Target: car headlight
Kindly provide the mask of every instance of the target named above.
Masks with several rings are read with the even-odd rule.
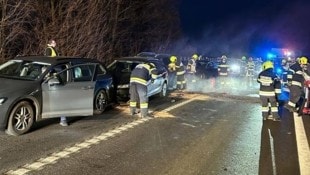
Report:
[[[8,99],[5,97],[1,97],[0,100],[0,105],[1,105]]]
[[[117,88],[129,88],[129,84],[125,84],[123,85],[118,85]]]

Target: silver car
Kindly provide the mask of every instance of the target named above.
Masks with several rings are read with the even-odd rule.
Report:
[[[154,58],[148,57],[144,57],[135,56],[131,57],[124,57],[115,59],[111,64],[107,66],[107,68],[112,75],[115,83],[116,91],[117,96],[119,101],[125,101],[129,99],[129,87],[131,71],[135,68],[135,66],[141,63],[152,63],[155,65],[158,72],[160,76],[152,82],[150,81],[149,80],[147,88],[148,90],[148,94],[147,92],[148,97],[156,95],[158,95],[162,97],[166,97],[167,95],[168,72],[166,68],[166,67],[162,61]]]
[[[112,104],[114,100],[114,90],[112,77],[101,63],[92,59],[80,58],[58,57],[29,56],[27,57],[17,57],[0,65],[0,79],[1,83],[0,90],[0,130],[6,130],[9,135],[20,135],[29,131],[34,123],[43,119],[64,116],[70,117],[79,116],[87,116],[102,113],[108,105]]]

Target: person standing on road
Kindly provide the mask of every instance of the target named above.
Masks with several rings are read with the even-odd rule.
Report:
[[[177,75],[176,68],[177,70],[176,66],[177,58],[176,56],[172,56],[168,59],[170,59],[170,63],[168,65],[168,70],[169,72],[168,77],[169,75],[168,88],[170,90],[174,90],[176,87],[176,73]]]
[[[47,48],[45,50],[45,56],[47,56],[54,57],[59,56],[59,55],[56,49],[55,50],[56,44],[55,40],[51,39],[51,41],[50,39],[47,45]],[[68,126],[67,120],[65,116],[61,116],[60,119],[60,125],[63,126]]]
[[[227,58],[224,54],[221,58],[221,61],[218,66],[218,86],[222,88],[225,86],[227,86],[229,84],[228,80],[229,70],[230,72],[229,65],[227,63]]]
[[[278,114],[278,109],[276,96],[275,89],[275,81],[278,79],[276,75],[273,71],[273,63],[270,61],[266,61],[263,65],[263,70],[259,74],[257,80],[258,83],[260,83],[260,88],[259,93],[261,102],[262,110],[262,114],[263,120],[267,120],[268,118],[270,111],[273,117],[273,121],[280,121],[280,118]],[[270,103],[270,108],[269,106]]]
[[[252,87],[253,85],[254,76],[255,64],[252,57],[250,57],[249,56],[248,61],[246,65],[246,79],[247,87]]]
[[[151,80],[151,84],[157,77],[158,73],[154,64],[152,63],[141,63],[136,66],[131,73],[130,80],[130,90],[129,88],[130,96],[130,114],[133,115],[137,114],[136,110],[137,106],[137,102],[139,102],[141,114],[141,118],[148,117],[148,102],[147,89],[147,85]]]
[[[196,83],[196,62],[198,58],[198,55],[197,54],[193,54],[191,58],[188,62],[187,67],[188,79],[191,84]]]
[[[176,67],[177,83],[177,89],[180,90],[184,90],[186,87],[185,73],[185,69],[181,59],[177,59]]]
[[[299,100],[301,97],[303,90],[303,86],[305,79],[303,73],[307,70],[308,60],[306,57],[302,57],[298,59],[298,61],[291,66],[290,66],[288,74],[288,82],[290,93],[290,98],[288,102],[284,107],[288,109],[291,112],[297,112],[297,107],[296,105]]]

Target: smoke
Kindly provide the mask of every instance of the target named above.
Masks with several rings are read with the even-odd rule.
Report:
[[[192,79],[189,79],[189,77],[187,77],[187,85],[186,89],[188,92],[203,93],[220,93],[232,95],[248,95],[252,93],[257,93],[259,88],[259,84],[253,79],[251,83],[252,84],[247,84],[246,81],[246,77],[227,77],[224,79],[221,77],[212,78],[206,79],[202,79],[198,77],[196,77],[196,82],[192,82]]]
[[[175,44],[175,51],[179,51],[181,54],[189,55],[194,52],[212,57],[218,57],[224,54],[230,57],[241,58],[243,55],[250,56],[264,57],[266,52],[263,51],[276,47],[283,47],[295,50],[308,54],[310,53],[310,32],[309,34],[310,27],[308,20],[310,16],[308,10],[310,7],[310,2],[301,0],[293,2],[276,2],[270,3],[266,1],[264,6],[259,9],[253,9],[237,13],[237,12],[228,14],[217,21],[210,21],[206,20],[191,26],[196,29],[191,29],[188,25],[184,37]],[[204,18],[200,16],[199,19]]]

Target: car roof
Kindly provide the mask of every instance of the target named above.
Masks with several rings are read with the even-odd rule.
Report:
[[[136,56],[132,56],[130,57],[123,57],[117,58],[114,60],[119,61],[138,61],[142,62],[153,61],[157,61],[159,60],[152,57],[146,57]]]
[[[88,62],[99,63],[99,61],[95,59],[87,58],[76,57],[72,56],[73,57],[67,56],[58,56],[54,57],[44,56],[18,56],[14,58],[14,60],[18,60],[33,61],[43,62],[53,64],[65,62]]]

